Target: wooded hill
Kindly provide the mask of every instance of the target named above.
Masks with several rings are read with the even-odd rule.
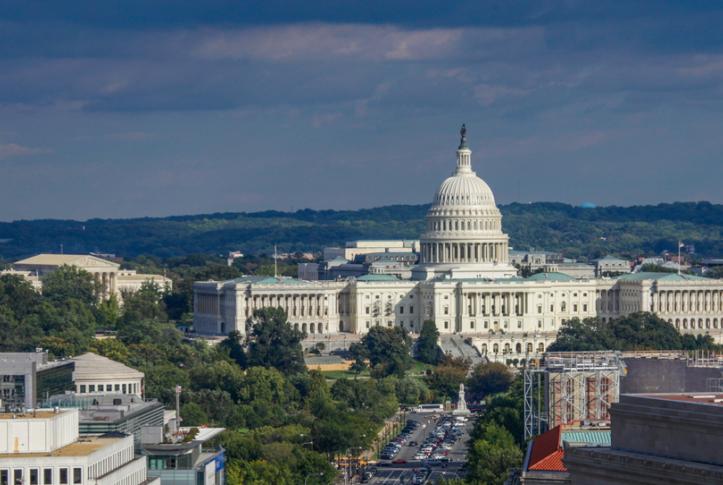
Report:
[[[308,251],[357,239],[419,238],[428,205],[394,205],[370,209],[338,211],[332,210],[302,210],[294,212],[267,211],[244,213],[222,213],[155,218],[70,220],[35,220],[0,223],[0,258],[10,261],[41,252],[59,252],[61,243],[65,253],[103,252],[129,258],[142,254],[166,257],[196,253],[219,254],[234,250],[257,254],[270,254],[277,243],[279,251]],[[723,205],[699,202],[662,204],[650,206],[582,208],[560,203],[509,204],[500,206],[503,216],[503,229],[510,235],[512,247],[519,249],[532,248],[563,252],[565,256],[577,258],[595,258],[609,253],[629,256],[659,253],[664,250],[675,251],[677,239],[695,245],[697,256],[723,256]]]

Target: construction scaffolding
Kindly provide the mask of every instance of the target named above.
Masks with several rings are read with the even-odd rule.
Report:
[[[552,352],[544,354],[543,359],[537,366],[528,367],[524,372],[524,410],[525,440],[560,424],[581,423],[588,425],[597,425],[609,422],[609,409],[611,404],[618,401],[620,386],[620,375],[624,374],[625,368],[619,352]]]

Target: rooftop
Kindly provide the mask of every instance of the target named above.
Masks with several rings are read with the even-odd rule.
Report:
[[[30,419],[47,419],[52,417],[56,415],[55,411],[49,410],[40,410],[35,412],[15,413],[10,413],[0,412],[0,420],[21,419],[25,420]]]
[[[57,254],[43,253],[21,260],[15,262],[14,265],[28,265],[51,266],[73,265],[84,266],[97,266],[118,268],[120,264],[90,255],[84,254]]]
[[[145,374],[123,364],[102,356],[89,352],[80,355],[72,359],[75,364],[75,369],[73,376],[73,380],[88,378],[93,378],[101,374],[105,377],[110,378],[118,378],[122,377],[133,378],[142,378]]]
[[[98,436],[84,436],[80,439],[70,444],[50,452],[16,453],[4,453],[0,454],[0,459],[7,458],[12,458],[20,456],[24,458],[37,457],[60,457],[87,456],[103,448],[114,444],[126,438],[126,435],[117,433],[110,433]]]
[[[356,278],[357,281],[368,282],[377,282],[396,281],[400,281],[397,277],[393,275],[383,274],[367,274]]]
[[[575,446],[610,446],[611,440],[611,429],[565,428],[559,425],[534,438],[529,453],[526,470],[531,471],[566,472],[567,469],[563,461],[564,456],[563,443]]]
[[[645,280],[666,281],[712,281],[708,278],[694,275],[662,272],[639,272],[622,275],[617,278],[620,281],[641,281]]]
[[[540,272],[532,275],[525,279],[528,281],[549,281],[564,282],[573,281],[576,279],[568,274],[557,272]]]
[[[704,405],[709,405],[723,407],[723,393],[709,393],[702,392],[698,393],[678,393],[658,394],[654,393],[648,394],[639,394],[639,396],[668,401],[686,402]]]

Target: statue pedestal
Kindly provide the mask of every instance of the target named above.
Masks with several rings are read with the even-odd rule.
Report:
[[[458,416],[465,416],[471,414],[467,407],[465,397],[464,384],[460,384],[460,390],[459,388],[457,408],[451,414]]]

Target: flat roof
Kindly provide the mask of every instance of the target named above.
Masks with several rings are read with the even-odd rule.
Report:
[[[35,412],[31,411],[27,411],[23,413],[12,413],[0,412],[0,420],[12,420],[43,419],[47,419],[58,415],[52,410],[40,410]]]
[[[0,459],[5,458],[14,458],[19,456],[24,458],[33,457],[60,457],[87,456],[105,447],[116,443],[126,438],[126,436],[112,435],[102,435],[98,436],[84,436],[79,440],[50,452],[14,453],[4,453],[0,454]]]
[[[697,393],[664,393],[658,394],[654,393],[648,394],[637,394],[637,396],[669,401],[686,402],[709,405],[719,406],[723,406],[723,393],[710,393],[701,392]]]

